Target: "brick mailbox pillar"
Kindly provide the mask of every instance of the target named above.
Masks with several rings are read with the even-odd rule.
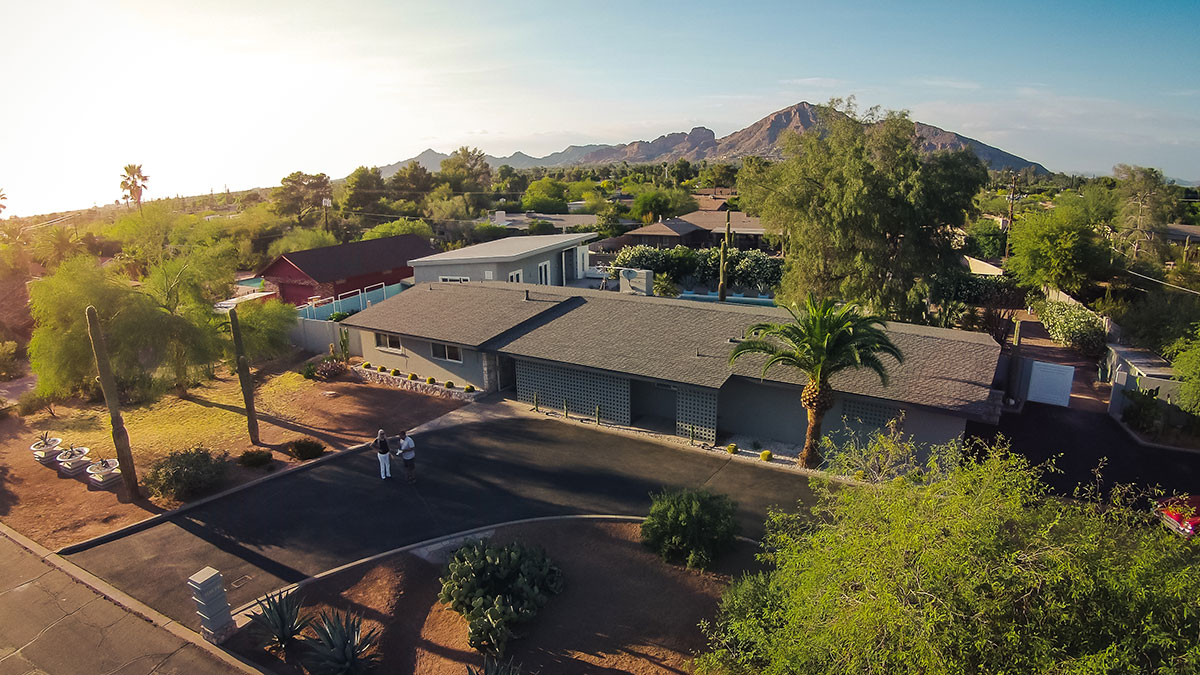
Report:
[[[233,634],[236,628],[227,599],[222,576],[219,571],[211,567],[206,567],[190,577],[187,582],[197,607],[197,613],[201,619],[201,636],[215,644],[221,644]]]

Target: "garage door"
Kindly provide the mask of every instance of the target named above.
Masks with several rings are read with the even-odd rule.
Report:
[[[1032,366],[1027,400],[1066,407],[1069,405],[1075,367],[1035,361]]]

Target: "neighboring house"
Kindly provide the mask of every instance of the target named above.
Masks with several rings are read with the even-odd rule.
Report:
[[[362,241],[283,254],[265,267],[257,274],[265,279],[264,290],[276,290],[282,300],[297,305],[304,305],[313,297],[334,297],[344,293],[381,283],[391,285],[413,276],[410,260],[434,254],[436,250],[427,239],[415,234]]]
[[[513,236],[432,255],[410,261],[416,283],[435,282],[504,281],[545,285],[564,285],[584,277],[588,264],[587,242],[597,237],[595,233],[586,233],[524,236]]]
[[[543,214],[534,212],[514,213],[502,211],[496,211],[491,215],[490,224],[500,225],[519,230],[527,230],[531,221],[538,220],[547,222],[559,229],[579,227],[594,227],[597,223],[597,216],[593,214]]]
[[[554,409],[622,424],[669,431],[711,442],[720,434],[742,434],[796,443],[804,440],[806,420],[799,398],[804,376],[785,368],[772,369],[763,377],[761,357],[744,358],[731,368],[728,355],[749,325],[762,321],[787,321],[790,316],[782,309],[645,297],[577,289],[488,283],[480,284],[421,284],[342,321],[351,328],[352,350],[372,363],[487,390],[511,389],[520,400]],[[839,393],[826,421],[826,433],[874,430],[901,416],[900,431],[923,443],[942,443],[962,436],[966,420],[998,422],[1001,392],[992,388],[1001,349],[987,334],[891,323],[887,334],[906,356],[903,365],[888,361],[891,384],[885,388],[872,371],[840,373],[831,383]]]
[[[707,245],[710,235],[708,231],[687,221],[675,218],[661,220],[631,231],[622,236],[630,239],[634,245],[644,245],[662,248],[672,248],[678,245],[697,248]]]
[[[700,211],[724,211],[728,210],[727,197],[722,197],[700,194],[693,194],[692,197],[696,202]]]
[[[770,251],[772,247],[764,241],[765,230],[760,219],[739,211],[696,211],[678,216],[678,218],[710,232],[706,245],[718,245],[724,237],[727,219],[728,218],[733,246],[740,249],[750,249],[757,248]]]

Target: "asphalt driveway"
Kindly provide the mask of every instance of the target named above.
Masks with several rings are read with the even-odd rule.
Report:
[[[794,509],[799,502],[813,502],[806,477],[710,453],[703,454],[545,419],[508,418],[454,426],[416,436],[419,483],[406,485],[397,466],[397,479],[380,481],[375,453],[364,449],[210,503],[152,527],[68,556],[72,561],[161,612],[193,627],[198,624],[184,580],[208,564],[223,572],[231,605],[236,607],[278,587],[367,556],[450,533],[521,518],[587,513],[646,515],[651,493],[669,486],[703,486],[737,500],[744,534],[757,538],[769,506]]]

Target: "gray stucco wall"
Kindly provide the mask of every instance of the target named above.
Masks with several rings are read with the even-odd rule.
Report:
[[[743,434],[792,443],[803,443],[807,428],[806,412],[800,402],[798,388],[759,382],[738,378],[732,378],[720,389],[718,427],[722,434]],[[863,440],[871,433],[885,428],[888,420],[901,418],[900,431],[915,442],[925,444],[940,444],[961,438],[965,428],[964,418],[892,402],[846,394],[837,394],[833,408],[824,417],[823,433],[836,443],[853,433]]]
[[[472,282],[481,281],[507,281],[509,273],[521,269],[523,283],[538,284],[538,265],[547,261],[550,265],[550,285],[562,286],[563,276],[563,250],[553,251],[508,262],[455,263],[451,262],[429,265],[413,265],[415,283],[437,282],[442,277],[468,277]],[[566,248],[566,255],[573,258],[576,254],[576,247]],[[488,271],[492,274],[491,279],[487,278]]]
[[[401,337],[402,353],[377,348],[375,344],[375,332],[351,327],[351,352],[359,351],[364,360],[375,366],[382,365],[390,369],[399,369],[403,374],[416,373],[422,381],[432,376],[440,383],[450,380],[460,387],[468,384],[485,391],[493,384],[485,375],[485,359],[494,359],[494,355],[486,355],[470,349],[460,348],[463,362],[458,363],[432,358],[431,342],[407,337]]]

